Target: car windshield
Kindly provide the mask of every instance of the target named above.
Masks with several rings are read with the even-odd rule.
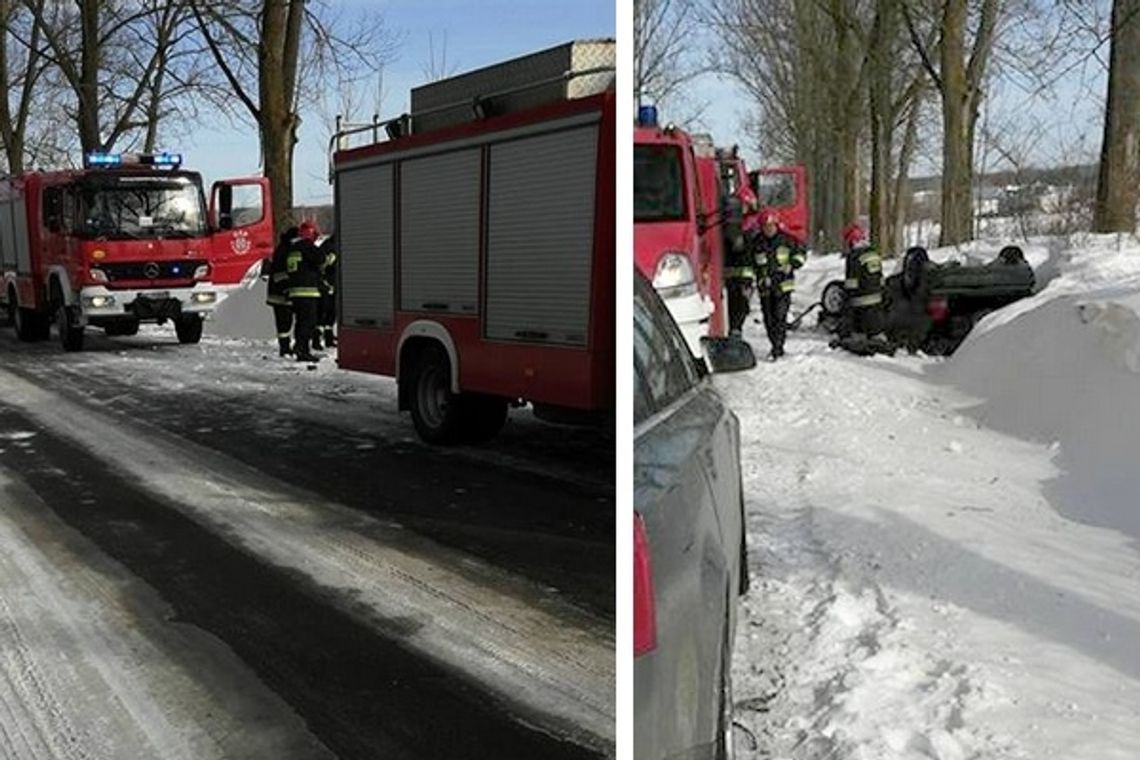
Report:
[[[204,204],[200,185],[190,177],[119,176],[95,178],[82,186],[80,205],[81,233],[87,236],[115,239],[182,237],[198,237],[206,233]]]
[[[678,146],[672,145],[647,144],[635,145],[634,168],[634,202],[635,222],[656,221],[674,221],[684,219],[686,214],[685,187],[681,163],[681,155]]]
[[[796,204],[794,179],[791,174],[783,173],[761,173],[757,175],[758,193],[761,206],[786,207]]]

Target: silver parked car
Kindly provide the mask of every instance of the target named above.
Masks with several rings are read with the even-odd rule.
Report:
[[[748,588],[738,420],[711,384],[704,360],[693,358],[682,335],[650,284],[641,275],[635,275],[633,344],[635,381],[634,518],[635,757],[647,760],[666,758],[727,758],[732,756],[732,712],[731,665],[738,599]],[[722,340],[705,345],[716,371],[742,369],[756,365],[747,342]]]

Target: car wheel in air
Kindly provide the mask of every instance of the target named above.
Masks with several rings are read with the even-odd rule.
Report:
[[[836,280],[828,283],[823,290],[821,297],[821,308],[824,314],[831,317],[840,316],[846,308],[848,297],[843,281]]]
[[[927,268],[929,263],[929,258],[926,250],[920,247],[911,247],[905,254],[902,267],[902,289],[907,296],[912,298],[926,288],[928,276]]]

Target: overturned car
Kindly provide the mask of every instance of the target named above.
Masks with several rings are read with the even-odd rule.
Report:
[[[1033,293],[1036,277],[1019,246],[1012,245],[1004,247],[994,260],[981,265],[969,265],[958,262],[937,263],[931,262],[925,248],[913,247],[908,250],[898,271],[885,279],[883,287],[886,334],[891,346],[938,355],[952,354],[976,324],[989,313]],[[822,294],[820,324],[829,331],[841,332],[848,313],[847,294],[842,280],[829,282]]]

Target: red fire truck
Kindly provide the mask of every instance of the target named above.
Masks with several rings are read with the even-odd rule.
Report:
[[[783,227],[787,233],[806,246],[809,242],[809,217],[807,193],[807,178],[806,169],[802,164],[784,166],[762,168],[750,174],[755,191],[759,198],[762,213],[768,210],[775,211],[779,216]]]
[[[701,355],[700,336],[723,334],[723,249],[719,224],[719,173],[711,140],[698,139],[671,125],[658,126],[656,108],[645,106],[640,109],[634,132],[634,236],[636,264],[662,297],[695,355]]]
[[[173,322],[180,343],[198,343],[205,319],[230,291],[253,276],[274,243],[268,182],[263,178],[230,179],[214,183],[208,213],[200,174],[180,169],[181,156],[169,153],[140,155],[96,153],[87,155],[82,169],[27,173],[21,176],[0,178],[0,300],[21,341],[46,340],[54,323],[65,350],[82,350],[86,326],[100,327],[109,335],[135,335],[141,322]]]
[[[334,152],[332,164],[339,254],[339,367],[398,378],[399,408],[410,411],[419,436],[433,444],[494,437],[505,421],[508,405],[529,401],[540,418],[560,420],[612,417],[615,363],[615,93],[613,87],[614,45],[607,40],[574,42],[411,90],[411,112],[380,124],[388,139]],[[337,146],[352,133],[375,129],[370,125],[337,133]]]

